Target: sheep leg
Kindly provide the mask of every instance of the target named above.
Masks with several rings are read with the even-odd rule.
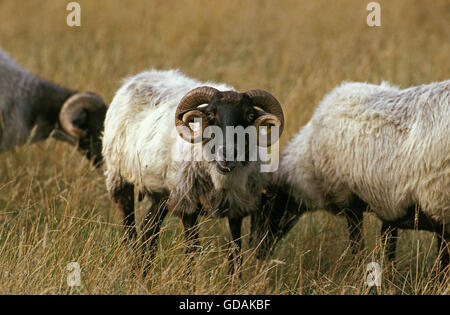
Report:
[[[142,238],[142,242],[150,254],[150,257],[153,258],[156,246],[158,244],[159,234],[160,228],[168,212],[166,205],[166,199],[158,198],[157,200],[156,197],[148,212],[143,222],[141,230],[143,233]]]
[[[444,232],[444,236],[440,233],[436,233],[438,242],[437,244],[438,246],[438,255],[440,259],[441,267],[440,265],[441,271],[443,271],[449,266],[450,262],[450,234]]]
[[[241,246],[241,234],[242,218],[228,218],[229,228],[230,228],[231,240],[229,247],[229,252],[228,256],[229,264],[229,274],[233,275],[239,271],[241,263],[241,258],[240,254]]]
[[[144,262],[144,266],[142,275],[144,279],[145,278],[150,267],[150,263],[155,254],[156,245],[158,244],[160,228],[167,214],[167,208],[165,203],[166,199],[157,199],[156,197],[150,208],[141,226],[142,236],[142,243],[144,246],[142,252],[142,260],[145,261],[145,256],[148,251],[150,261]]]
[[[198,213],[194,213],[192,214],[184,214],[182,218],[183,225],[184,227],[184,231],[186,240],[188,243],[186,250],[186,254],[188,254],[192,253],[196,251],[200,248],[199,236],[199,232],[197,223],[198,217]]]
[[[360,210],[355,211],[347,209],[345,212],[345,216],[347,220],[348,227],[350,235],[350,239],[352,251],[353,254],[356,254],[361,251],[364,247],[364,243],[362,237],[363,211],[358,211]]]
[[[385,255],[390,262],[393,262],[395,259],[396,246],[398,234],[398,228],[392,226],[387,223],[383,222],[382,227],[381,233],[382,237],[382,243],[385,247]]]
[[[121,211],[123,218],[123,223],[125,227],[127,235],[129,241],[132,242],[137,238],[137,234],[135,226],[134,201],[134,185],[129,183],[124,183],[113,192],[113,199],[117,205],[118,209]]]

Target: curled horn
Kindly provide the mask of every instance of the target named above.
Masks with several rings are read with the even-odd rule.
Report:
[[[279,137],[282,134],[284,126],[284,116],[282,108],[280,104],[276,98],[268,92],[263,90],[250,90],[245,92],[252,100],[252,101],[256,106],[261,108],[265,113],[256,119],[254,123],[255,126],[258,131],[260,126],[277,127],[279,128]],[[266,142],[268,147],[271,145],[271,137],[268,137]],[[270,128],[268,131],[268,134],[270,132]]]
[[[199,105],[209,103],[213,95],[219,91],[213,87],[203,86],[192,90],[185,95],[181,100],[175,112],[175,124],[178,132],[181,137],[188,142],[195,143],[201,141],[204,129],[207,127],[207,121],[206,117],[202,112],[194,109]],[[194,122],[195,117],[202,120],[201,130],[193,131],[189,123]]]
[[[78,113],[84,110],[93,111],[99,108],[99,106],[104,106],[103,100],[96,94],[91,92],[85,92],[81,93],[77,93],[66,100],[61,109],[59,115],[59,119],[62,129],[69,135],[77,139],[85,137],[87,135],[87,131],[79,128],[78,126],[74,125],[73,121]]]

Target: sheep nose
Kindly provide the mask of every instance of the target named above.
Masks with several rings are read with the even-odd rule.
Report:
[[[237,161],[238,155],[238,150],[236,146],[228,147],[222,145],[217,148],[216,155],[216,159],[219,161],[225,161],[229,163]]]

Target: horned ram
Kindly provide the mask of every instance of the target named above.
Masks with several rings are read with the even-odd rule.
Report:
[[[277,127],[281,136],[284,120],[282,109],[278,101],[266,91],[252,90],[242,93],[236,91],[228,85],[209,82],[205,83],[189,78],[176,70],[162,71],[150,70],[127,79],[117,92],[106,114],[103,142],[103,154],[105,162],[106,185],[112,199],[122,212],[129,240],[136,240],[134,205],[134,193],[148,197],[152,204],[142,226],[142,240],[152,254],[161,224],[168,212],[182,219],[186,237],[191,242],[186,251],[192,252],[198,244],[198,215],[228,218],[232,238],[230,259],[236,262],[241,244],[241,222],[244,217],[259,210],[260,193],[267,183],[267,174],[260,171],[260,160],[237,160],[237,143],[225,136],[229,127]],[[218,127],[222,132],[222,145],[213,150],[212,160],[202,158],[205,149],[214,136],[207,132],[208,127]],[[186,148],[195,148],[192,159],[177,158],[177,152],[186,152]],[[220,158],[230,150],[233,154],[231,159]],[[196,129],[195,118],[201,121],[200,129]],[[250,155],[246,144],[245,157]],[[273,143],[270,137],[266,145]]]

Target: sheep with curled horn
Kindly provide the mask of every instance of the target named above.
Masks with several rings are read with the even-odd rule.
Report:
[[[101,164],[101,133],[103,129],[103,122],[106,111],[106,106],[101,97],[93,92],[77,92],[60,86],[40,78],[23,69],[18,65],[4,52],[0,48],[0,152],[10,149],[15,146],[41,141],[51,136],[57,139],[76,145],[81,152],[97,166]]]
[[[262,209],[252,219],[252,242],[260,245],[257,255],[262,258],[269,255],[278,241],[291,230],[301,214],[309,210],[321,209],[344,214],[347,219],[353,251],[357,252],[362,246],[362,222],[364,210],[373,211],[382,222],[383,244],[386,244],[386,256],[392,261],[395,257],[396,240],[399,228],[427,230],[436,233],[442,270],[449,265],[450,233],[450,80],[402,89],[384,83],[380,85],[352,82],[345,82],[325,96],[306,125],[302,127],[289,143],[283,148],[278,171],[272,174],[270,187],[263,196]]]
[[[211,82],[203,83],[190,78],[175,70],[163,71],[151,70],[139,74],[126,80],[115,96],[106,115],[103,142],[103,151],[107,189],[123,215],[128,237],[133,241],[137,236],[134,211],[135,192],[148,197],[152,204],[142,226],[142,239],[152,256],[161,225],[168,212],[182,219],[186,238],[191,241],[186,252],[191,252],[199,245],[197,223],[200,215],[228,218],[231,235],[230,270],[234,272],[241,245],[241,222],[244,217],[257,211],[260,201],[260,191],[266,186],[267,174],[260,171],[260,161],[247,159],[241,160],[236,159],[236,143],[225,136],[227,127],[270,126],[278,127],[281,133],[284,122],[283,112],[279,103],[270,93],[260,90],[253,90],[241,93],[226,85]],[[214,127],[223,131],[222,146],[214,151],[211,159],[203,159],[204,150],[213,135],[206,136],[208,127]],[[176,158],[176,152],[186,152],[186,148],[194,155],[190,160]],[[192,123],[196,119],[202,122],[200,130],[196,130]],[[232,152],[233,159],[223,159],[223,152]],[[248,146],[246,142],[244,155],[248,157]]]

